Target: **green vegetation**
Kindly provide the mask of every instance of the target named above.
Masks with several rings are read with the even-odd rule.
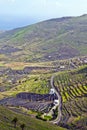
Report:
[[[87,75],[86,77],[87,66],[85,67],[74,71],[68,72],[62,72],[57,75],[55,79],[55,85],[59,87],[57,88],[59,88],[63,98],[63,102],[66,102],[67,100],[71,100],[71,99],[76,97],[79,96],[83,96],[86,92],[84,91],[87,91]]]
[[[20,128],[23,130],[24,130],[25,126],[25,124],[22,124],[21,126],[20,124]]]
[[[18,129],[16,130],[21,130],[20,126],[24,124],[25,124],[25,130],[66,130],[55,125],[53,125],[49,123],[44,122],[33,118],[32,117],[21,114],[16,113],[5,107],[0,106],[0,130],[13,130]],[[11,123],[13,119],[14,119],[17,118],[17,121],[16,128],[13,127],[15,126]]]
[[[82,56],[87,54],[87,43],[86,45],[87,37],[87,29],[86,31],[87,25],[87,14],[86,16],[66,18],[54,19],[46,21],[29,26],[13,30],[6,32],[0,34],[0,41],[1,51],[4,57],[7,61],[13,61],[28,62],[32,61],[31,62],[51,61],[54,60],[70,58],[77,56]],[[20,49],[22,50],[17,50],[16,52],[12,52],[6,51],[2,52],[3,49],[2,46],[7,45],[7,42],[10,47],[17,47],[15,48]],[[7,56],[7,52],[11,54]],[[5,48],[6,50],[6,47]]]
[[[7,88],[5,92],[1,92],[1,95],[10,96],[14,96],[18,93],[23,92],[30,92],[35,93],[33,92],[38,93],[42,94],[49,93],[49,88],[50,90],[49,86],[50,86],[49,80],[50,82],[50,76],[52,75],[48,74],[42,75],[44,74],[40,75],[42,74],[38,75],[40,74],[36,75],[32,75],[23,79],[18,80],[18,84],[20,84],[8,89],[7,91]]]
[[[86,127],[86,123],[85,123],[87,116],[86,117],[87,113],[87,66],[84,67],[80,67],[79,69],[71,71],[59,73],[55,78],[54,84],[55,82],[55,84],[59,89],[62,96],[63,103],[62,110],[63,117],[62,122],[63,124],[63,122],[68,124],[70,128],[70,130],[73,126],[74,129],[74,125],[70,127],[71,124],[75,125],[75,128],[76,130],[78,125],[76,123],[78,118],[78,122],[79,122],[83,121],[82,120],[83,117],[85,121],[84,121],[83,126],[81,122],[81,124],[81,128],[79,129],[83,128],[83,127],[85,128]]]
[[[84,122],[84,128],[86,127],[85,124],[87,109],[87,69],[87,65],[82,65],[84,66],[79,66],[78,69],[65,71],[60,72],[55,72],[56,76],[54,80],[54,84],[58,87],[62,96],[63,101],[62,112],[63,115],[62,124],[63,122],[68,125],[69,129],[75,128],[75,130],[77,126],[76,124],[80,122]],[[25,75],[19,79],[17,79],[17,83],[13,85],[15,86],[9,87],[8,85],[9,89],[1,92],[0,91],[0,96],[1,100],[3,97],[15,96],[17,93],[24,92],[32,92],[44,94],[44,93],[48,93],[50,88],[50,79],[51,77],[54,73],[50,71],[50,73],[46,74],[48,73],[40,74],[45,70],[41,70],[41,73],[40,72],[39,74],[37,69],[36,72],[34,72],[35,70],[29,74]],[[20,126],[23,124],[25,124],[25,129],[27,129],[31,128],[30,124],[29,127],[27,124],[29,123],[26,121],[24,121],[24,118],[27,118],[27,116],[22,115],[18,114],[18,113],[22,112],[30,115],[34,117],[35,119],[36,115],[37,117],[46,121],[51,120],[52,118],[51,116],[45,115],[43,118],[43,114],[38,113],[38,116],[36,112],[31,111],[27,111],[27,110],[23,108],[19,108],[22,110],[18,110],[16,109],[18,108],[13,108],[13,111],[17,110],[17,113],[17,114],[11,111],[10,111],[8,107],[7,109],[3,107],[3,111],[5,109],[7,114],[8,111],[8,115],[5,116],[8,117],[9,117],[10,120],[8,124],[6,124],[6,127],[9,128],[9,127],[13,129],[14,130],[14,126],[15,124],[11,123],[13,124],[9,123],[16,117],[18,119],[17,124],[17,130],[22,129]],[[61,65],[65,64],[64,65],[68,64],[68,61],[61,61],[60,63],[57,61],[53,62],[49,62],[49,66],[57,66],[61,64]],[[1,77],[0,81],[4,81],[1,79],[5,78],[4,79],[8,77],[9,76],[5,74],[5,75],[3,74],[4,77]],[[38,128],[32,128],[32,130],[34,129],[35,130],[41,129],[38,123]],[[1,124],[1,128],[3,128],[3,130],[6,130],[5,126],[2,125],[3,123]],[[10,112],[14,113],[14,117],[13,115],[11,118],[8,116],[11,116]],[[46,125],[43,129],[44,130],[50,130],[47,128],[45,129]],[[28,117],[30,119],[27,119],[28,121],[33,119],[30,117]],[[7,84],[8,86],[7,82],[4,82],[5,87]],[[80,64],[76,62],[76,66]],[[41,121],[40,120],[36,120],[34,119],[37,122]],[[1,85],[3,85],[3,82],[1,82]],[[23,116],[19,118],[19,115],[21,116]],[[0,110],[2,108],[1,106]],[[82,120],[83,118],[84,120],[84,121]],[[48,123],[47,123],[48,125],[50,124]],[[81,128],[83,126],[82,124]],[[73,61],[74,62],[77,60]],[[23,118],[23,120],[21,119]],[[67,117],[67,121],[66,119]],[[43,121],[42,123],[44,123]],[[2,110],[1,111],[2,113]],[[3,120],[3,117],[2,118]]]
[[[14,123],[14,127],[15,129],[18,121],[17,117],[16,116],[12,121],[13,125]]]
[[[26,91],[31,92],[42,93],[42,94],[50,92],[49,91],[48,81],[47,77],[48,79],[47,75],[35,75],[37,76],[33,76],[23,83],[15,88],[12,89],[12,91],[16,90],[17,91]]]
[[[83,125],[86,130],[87,108],[87,66],[85,62],[83,64],[84,58],[87,54],[87,14],[79,17],[65,17],[58,19],[53,19],[35,24],[30,26],[24,27],[1,33],[0,34],[0,99],[5,97],[14,96],[18,93],[23,92],[30,92],[43,94],[49,92],[50,88],[50,79],[55,72],[56,76],[53,83],[59,88],[62,98],[63,103],[62,110],[62,123],[68,125],[69,129],[82,129]],[[62,130],[62,128],[50,124],[30,117],[23,114],[19,114],[12,111],[7,108],[0,106],[0,130],[15,130],[14,126],[18,130],[22,129],[29,130]],[[49,116],[44,116],[44,120],[49,120],[52,118]],[[36,68],[38,67],[51,67],[49,68]],[[35,113],[30,111],[26,114]],[[79,59],[83,57],[83,60]],[[64,66],[64,69],[60,68]],[[31,67],[27,69],[25,67]],[[75,68],[75,70],[71,70]],[[22,108],[25,112],[24,108]],[[26,69],[26,71],[23,70]]]

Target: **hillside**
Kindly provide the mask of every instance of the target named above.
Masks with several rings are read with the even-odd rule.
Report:
[[[51,75],[55,74],[54,83],[54,84],[59,90],[62,97],[62,117],[61,121],[59,125],[68,129],[71,130],[87,129],[86,122],[87,124],[87,65],[83,65],[85,66],[80,66],[76,69],[72,70],[67,70],[69,71],[64,70],[60,72],[59,70],[55,73],[50,73],[38,74],[38,70],[34,73],[28,74],[28,70],[25,74],[23,73],[25,69],[23,70],[15,70],[7,69],[2,71],[2,74],[0,78],[1,84],[2,87],[0,87],[1,91],[0,92],[0,99],[0,104],[3,104],[4,107],[0,106],[0,113],[1,123],[1,128],[3,128],[3,130],[6,130],[6,128],[10,128],[10,127],[14,129],[12,126],[11,121],[13,116],[14,118],[16,115],[19,121],[18,126],[19,128],[20,122],[22,122],[27,118],[30,123],[29,124],[34,121],[34,128],[31,126],[33,125],[29,126],[27,121],[23,122],[26,124],[28,130],[30,128],[37,130],[41,128],[42,126],[43,130],[51,130],[49,123],[43,122],[39,120],[39,121],[35,119],[35,113],[33,115],[34,115],[34,119],[33,119],[30,117],[20,115],[21,112],[26,113],[24,114],[28,113],[29,108],[30,110],[34,109],[37,114],[38,109],[39,110],[38,106],[43,109],[45,107],[46,109],[47,112],[48,108],[49,107],[46,108],[49,104],[49,102],[30,102],[28,104],[28,100],[19,98],[18,100],[16,96],[14,95],[17,94],[23,98],[25,98],[26,97],[27,99],[27,94],[25,97],[24,97],[21,95],[25,92],[29,92],[27,93],[32,92],[39,93],[47,95],[46,93],[49,93],[50,85],[50,83],[49,85]],[[36,94],[31,93],[34,95],[29,97],[31,98],[35,96],[35,99],[32,101],[36,100]],[[59,128],[54,126],[51,128],[56,130],[56,128],[59,130]],[[28,108],[25,112],[24,109],[24,108]],[[17,114],[13,112],[17,110]],[[9,108],[10,106],[12,111],[9,110]],[[32,116],[32,114],[33,113],[30,113],[28,114]],[[15,75],[18,78],[16,79],[15,80]],[[10,77],[10,82],[6,79],[9,79]],[[14,77],[15,81],[14,83],[13,79]],[[19,82],[16,82],[16,80],[19,80]],[[45,126],[44,128],[44,123],[46,123]],[[7,106],[9,107],[5,108],[7,104]],[[40,72],[43,73],[43,70]],[[27,68],[27,70],[29,69],[31,68]],[[2,113],[4,113],[4,117],[3,115]],[[4,123],[6,124],[4,127]],[[4,83],[3,81],[4,78]],[[12,79],[12,84],[11,82]],[[22,92],[23,92],[23,93],[19,93]],[[47,101],[47,96],[46,99]],[[42,105],[44,104],[45,106]],[[0,72],[1,74],[1,70]],[[24,75],[24,79],[23,77]],[[45,101],[45,97],[44,100]],[[46,125],[47,123],[47,127]]]
[[[0,34],[0,130],[14,130],[13,124],[11,122],[14,117],[18,117],[17,129],[20,130],[20,124],[26,124],[26,130],[62,130],[63,127],[71,130],[80,130],[87,129],[87,81],[87,15],[83,15],[78,17],[64,17],[45,21],[32,25],[8,31],[2,32]],[[48,122],[41,121],[36,119],[36,117],[40,119],[48,121],[48,120],[53,119],[60,115],[58,110],[59,106],[58,105],[54,112],[54,99],[59,99],[58,95],[54,96],[49,96],[52,87],[51,80],[52,75],[53,77],[54,75],[53,84],[59,92],[61,99],[61,111],[62,115],[59,124],[62,128],[52,124]],[[20,95],[23,94],[26,96],[19,96],[19,100],[16,95]],[[47,115],[43,117],[44,112],[47,112]],[[50,117],[48,116],[52,108],[51,114]],[[27,98],[23,99],[20,99],[28,96],[28,101]],[[50,99],[53,97],[52,102]]]
[[[87,124],[86,126],[87,122],[87,66],[80,68],[77,70],[75,70],[71,72],[61,72],[60,74],[56,75],[54,82],[54,83],[58,88],[60,91],[62,98],[62,103],[63,101],[62,108],[62,118],[61,123],[68,127],[68,129],[79,130],[77,129],[82,130],[82,129],[86,130],[87,128]]]
[[[24,27],[5,32],[0,34],[0,47],[1,45],[0,54],[0,58],[2,61],[2,54],[4,58],[4,60],[13,61],[33,61],[31,62],[40,61],[47,61],[54,60],[71,58],[77,56],[83,55],[87,55],[87,15],[81,15],[83,16],[75,17],[65,17],[54,19],[49,20],[42,22],[29,26]]]
[[[5,107],[0,106],[0,130],[13,130],[18,129],[16,130],[21,130],[20,125],[24,123],[26,125],[25,129],[28,130],[54,130],[52,129],[57,130],[66,130],[63,128],[59,127],[55,125],[53,126],[52,124],[41,121],[33,118],[25,114],[26,115],[22,114],[19,114],[15,112],[14,112],[9,109]],[[14,128],[14,124],[12,124],[12,121],[16,116],[18,120],[17,124],[17,128]]]

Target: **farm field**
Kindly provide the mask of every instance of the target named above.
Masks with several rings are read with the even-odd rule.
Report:
[[[50,79],[52,75],[55,75],[54,81],[54,85],[59,88],[61,94],[62,100],[62,119],[60,123],[60,126],[68,129],[74,129],[72,128],[78,129],[79,121],[81,125],[80,127],[82,128],[84,123],[84,129],[87,127],[85,126],[87,115],[86,117],[87,111],[87,97],[86,99],[87,93],[87,65],[85,64],[79,64],[79,62],[75,62],[76,60],[72,62],[77,66],[77,68],[66,70],[65,69],[65,68],[61,70],[60,68],[60,70],[56,68],[56,71],[53,71],[52,68],[49,70],[49,73],[47,73],[45,71],[46,68],[40,69],[42,68],[34,68],[34,70],[30,71],[30,69],[28,74],[28,70],[27,68],[27,73],[24,73],[25,71],[22,72],[22,68],[21,71],[13,69],[13,71],[10,70],[10,74],[8,70],[2,72],[5,72],[4,79],[7,78],[9,74],[14,78],[16,76],[18,76],[17,82],[15,82],[14,81],[14,86],[11,86],[13,83],[9,82],[8,87],[9,88],[5,88],[2,92],[2,88],[0,94],[0,99],[2,99],[8,97],[15,97],[16,95],[17,94],[21,92],[30,92],[40,94],[45,94],[49,93],[51,87],[50,83]],[[55,68],[55,64],[60,66],[60,64],[56,61],[48,64],[52,64],[47,68],[52,67],[53,64],[54,69]],[[63,61],[62,60],[62,64],[66,65],[67,61],[63,63]],[[8,85],[6,81],[6,85],[4,82],[4,86]],[[3,82],[0,83],[3,85]],[[38,66],[41,67],[43,66]],[[3,81],[3,78],[1,78],[2,79]],[[37,110],[37,105],[36,108]],[[7,71],[8,73],[6,73]],[[42,73],[44,72],[46,73]],[[32,115],[31,113],[30,115]]]
[[[25,124],[25,130],[67,130],[65,129],[72,130],[87,130],[87,14],[81,16],[75,17],[65,17],[53,19],[48,20],[31,25],[10,30],[4,31],[0,31],[0,130],[15,130],[14,125],[14,119],[16,116],[17,124],[16,130],[21,130],[20,125]]]
[[[67,72],[62,72],[56,76],[54,81],[55,87],[56,85],[59,89],[62,97],[62,118],[61,123],[64,123],[64,125],[66,124],[70,126],[71,124],[71,127],[76,127],[73,129],[78,129],[80,126],[80,129],[87,129],[87,127],[85,123],[86,123],[87,115],[87,66],[83,67],[82,67],[76,70],[71,71]],[[79,121],[82,121],[83,119],[83,124]],[[76,122],[80,122],[82,124],[80,124]]]

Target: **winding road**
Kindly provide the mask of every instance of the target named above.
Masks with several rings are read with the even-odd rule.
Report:
[[[52,121],[53,124],[57,124],[58,125],[61,120],[62,116],[62,98],[59,90],[58,87],[57,88],[54,84],[54,76],[55,78],[54,74],[51,78],[51,87],[54,89],[59,101],[58,110],[58,115],[56,119]]]

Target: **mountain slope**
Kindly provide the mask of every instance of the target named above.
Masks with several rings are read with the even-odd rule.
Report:
[[[7,57],[9,57],[10,60],[14,59],[17,61],[44,61],[62,59],[71,58],[76,56],[85,55],[87,54],[87,15],[81,15],[83,16],[75,17],[64,17],[56,19],[53,19],[42,22],[29,26],[24,27],[5,32],[5,33],[0,34],[0,46],[3,47],[7,45],[18,48],[20,51],[15,52],[13,53],[11,52],[10,58],[8,54]]]
[[[33,118],[29,116],[26,116],[26,114],[19,114],[15,112],[14,112],[9,109],[5,107],[0,106],[0,130],[3,130],[1,129],[6,130],[16,130],[14,129],[20,130],[20,128],[21,130],[20,125],[24,123],[26,127],[24,128],[27,130],[54,130],[52,129],[57,130],[65,130],[65,129],[54,125],[54,127],[52,124],[41,121]],[[16,117],[18,119],[17,126],[17,128],[14,128],[14,124],[12,124],[12,120]]]
[[[61,94],[62,98],[62,118],[61,123],[67,124],[69,128],[69,130],[83,130],[81,129],[86,130],[87,128],[87,66],[83,66],[85,67],[79,67],[79,69],[74,70],[70,72],[71,71],[67,72],[62,72],[55,77],[54,82],[55,86],[58,87],[59,90]]]

